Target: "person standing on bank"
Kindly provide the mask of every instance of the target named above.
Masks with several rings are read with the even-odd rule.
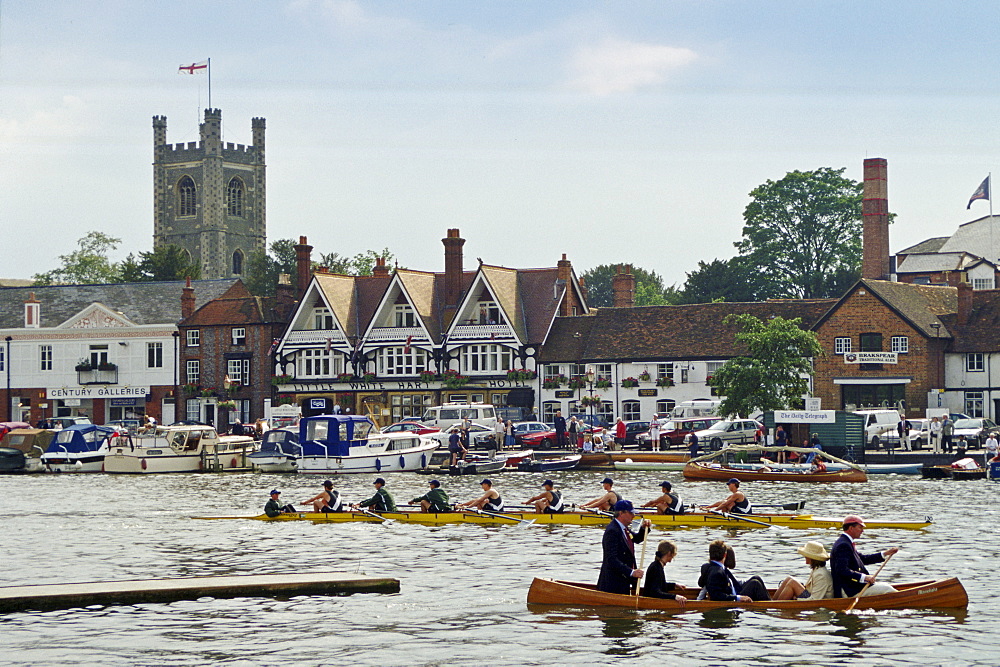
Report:
[[[571,416],[567,426],[569,446],[570,449],[577,448],[580,446],[579,441],[581,423],[576,416]]]
[[[900,419],[897,423],[896,429],[899,440],[899,445],[902,450],[910,450],[909,432],[912,427],[910,422],[901,413]]]
[[[835,541],[830,553],[831,571],[833,582],[834,597],[857,597],[866,584],[871,584],[865,592],[863,596],[878,595],[896,591],[896,589],[888,584],[875,581],[875,577],[869,573],[865,566],[870,564],[883,562],[887,558],[898,552],[898,548],[893,547],[885,551],[871,554],[860,554],[856,548],[856,540],[860,538],[866,526],[859,515],[849,515],[844,518],[842,535]]]
[[[950,415],[945,415],[941,424],[941,443],[942,451],[948,453],[952,452],[952,440],[954,429],[954,422],[951,420]]]
[[[934,453],[940,453],[940,441],[942,424],[938,417],[933,417],[928,427],[931,450]]]
[[[451,455],[450,467],[456,466],[459,460],[464,460],[464,457],[468,450],[463,445],[459,427],[454,425],[450,430],[448,449]]]
[[[619,450],[623,450],[625,446],[625,440],[627,436],[627,428],[624,421],[620,418],[617,421],[615,428],[615,440]]]
[[[514,433],[515,429],[511,420],[506,420],[504,427],[504,447],[511,450],[516,449],[516,441]]]
[[[654,413],[650,423],[650,431],[649,431],[651,447],[652,451],[660,451],[660,425],[658,417],[658,414]]]
[[[567,424],[565,419],[562,415],[561,410],[557,410],[554,419],[554,428],[556,435],[557,447],[562,448],[567,447],[567,434],[566,436]]]
[[[644,572],[636,567],[635,544],[640,543],[646,538],[651,522],[648,518],[642,521],[638,532],[633,533],[629,527],[635,515],[632,503],[626,500],[619,500],[613,507],[614,517],[606,528],[602,541],[603,559],[597,586],[600,591],[630,596]]]
[[[373,482],[375,488],[375,492],[373,496],[352,506],[354,508],[371,508],[372,511],[380,513],[383,512],[396,512],[397,510],[393,497],[385,487],[386,483],[384,479],[380,477]]]

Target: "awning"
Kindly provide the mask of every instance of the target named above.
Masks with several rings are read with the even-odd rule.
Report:
[[[833,383],[839,385],[875,385],[898,384],[907,384],[912,382],[912,378],[898,377],[893,377],[867,378],[834,378]]]

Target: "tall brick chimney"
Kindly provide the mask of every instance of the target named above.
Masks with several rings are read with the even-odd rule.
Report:
[[[618,265],[612,281],[613,297],[613,307],[620,308],[632,308],[635,304],[635,297],[636,281],[635,276],[632,272],[632,265]]]
[[[389,274],[389,270],[386,264],[385,257],[375,257],[375,264],[372,270],[372,275],[376,277],[387,277]]]
[[[890,278],[889,221],[887,198],[887,160],[882,158],[869,158],[864,160],[863,209],[863,254],[862,277],[866,279],[888,280]]]
[[[186,284],[182,290],[181,301],[181,319],[183,320],[189,318],[195,312],[195,300],[194,289],[191,282],[191,278],[187,276]]]
[[[566,291],[566,295],[561,304],[559,316],[570,316],[573,314],[572,309],[575,300],[573,296],[572,282],[573,278],[572,263],[567,259],[567,255],[563,253],[560,260],[557,263],[557,278],[565,287]]]
[[[294,246],[296,257],[296,288],[299,298],[303,296],[308,286],[311,279],[311,252],[313,247],[307,244],[307,236],[300,236],[298,245]]]
[[[459,234],[459,229],[448,229],[446,238],[442,239],[445,249],[445,307],[457,307],[461,296],[463,280],[463,248],[465,241]]]
[[[971,315],[973,303],[973,289],[969,282],[965,281],[960,281],[957,286],[957,323],[960,325],[967,325]]]

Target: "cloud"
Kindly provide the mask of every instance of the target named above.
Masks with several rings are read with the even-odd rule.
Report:
[[[597,45],[581,48],[574,55],[570,65],[573,74],[569,82],[571,88],[596,95],[605,96],[615,93],[631,92],[642,88],[660,85],[665,82],[670,74],[694,62],[698,57],[694,51],[686,48],[626,41],[609,37]]]

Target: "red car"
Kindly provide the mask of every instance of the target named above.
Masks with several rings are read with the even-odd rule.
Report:
[[[666,421],[661,421],[660,432],[661,447],[678,446],[682,444],[686,435],[693,432],[708,429],[723,419],[719,417],[698,417],[700,418],[674,419]],[[648,431],[637,436],[637,442],[640,449],[651,449]]]
[[[550,449],[559,447],[555,430],[546,431],[525,435],[522,439],[522,446],[526,448],[533,448]],[[576,449],[579,445],[575,442],[569,442],[569,449]],[[585,433],[591,432],[596,429],[591,427],[587,427],[580,432]],[[567,431],[567,440],[569,440],[569,435]]]
[[[420,435],[438,432],[440,429],[426,425],[422,423],[414,421],[402,421],[383,428],[380,432],[385,433],[411,432]]]

